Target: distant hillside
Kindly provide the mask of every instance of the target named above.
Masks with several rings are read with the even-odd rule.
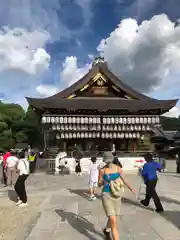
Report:
[[[180,118],[170,118],[161,116],[160,119],[161,124],[164,130],[180,130]]]

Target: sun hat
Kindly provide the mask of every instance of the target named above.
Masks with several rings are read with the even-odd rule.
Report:
[[[103,159],[104,162],[107,163],[112,163],[113,161],[113,157],[112,152],[108,151],[109,152],[104,152]]]

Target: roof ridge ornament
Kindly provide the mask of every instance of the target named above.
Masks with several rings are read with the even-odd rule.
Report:
[[[92,65],[93,65],[93,66],[98,64],[101,63],[106,63],[103,56],[98,56],[100,57],[95,57]]]

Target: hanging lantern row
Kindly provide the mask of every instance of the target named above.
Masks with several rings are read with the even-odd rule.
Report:
[[[42,119],[42,123],[54,123],[59,124],[57,123],[64,124],[76,124],[74,123],[79,124],[100,124],[101,122],[100,117],[53,117],[43,116]]]
[[[80,132],[82,133],[78,132],[71,133],[65,132],[66,133],[61,133],[56,135],[56,138],[59,139],[70,139],[83,138],[81,139],[88,138],[106,138],[110,139],[115,138],[121,139],[126,138],[133,139],[140,138],[141,136],[139,132],[135,133],[119,133],[113,132],[115,133],[110,133],[106,132],[106,133],[95,132],[91,133],[85,132],[86,133]]]
[[[159,124],[160,120],[159,121],[159,117],[103,117],[103,124]]]
[[[104,125],[101,127],[101,125],[100,124],[96,125],[67,125],[69,124],[65,125],[53,124],[52,126],[52,130],[70,131],[101,131],[102,128],[102,132],[103,131],[149,131],[151,130],[151,126],[147,125]]]
[[[102,133],[101,136],[102,138],[106,138],[113,139],[111,138],[125,139],[123,138],[130,139],[136,139],[141,137],[141,136],[139,132],[135,133],[115,133],[117,132],[111,133],[109,133],[105,132],[107,133]]]
[[[100,132],[92,132],[94,133],[88,132],[80,132],[82,133],[78,132],[71,133],[65,132],[67,133],[61,133],[56,135],[56,138],[59,139],[70,139],[74,138],[72,139],[80,138],[84,139],[85,138],[100,138],[101,136]]]
[[[62,124],[63,125],[57,124],[58,125],[54,124],[52,126],[52,130],[56,130],[69,131],[99,131],[101,130],[101,126],[100,124],[96,125],[84,125],[66,124],[68,125]]]
[[[102,125],[102,130],[105,131],[149,131],[151,130],[151,126],[149,125],[104,125],[103,127]]]

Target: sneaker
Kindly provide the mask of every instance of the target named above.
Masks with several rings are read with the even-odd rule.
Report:
[[[105,228],[103,231],[103,232],[105,236],[105,239],[108,240],[112,240],[111,236],[111,232],[106,230]]]
[[[16,203],[17,206],[23,203],[22,202],[21,200],[17,200],[19,201]]]
[[[92,196],[92,200],[96,200],[97,199],[96,196]]]
[[[28,203],[23,203],[19,204],[20,209],[21,207],[25,207],[28,206]]]
[[[162,209],[157,209],[155,210],[157,213],[161,213],[165,211]]]

